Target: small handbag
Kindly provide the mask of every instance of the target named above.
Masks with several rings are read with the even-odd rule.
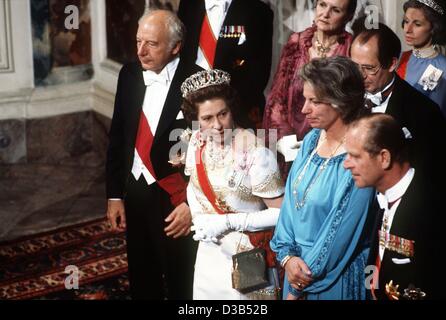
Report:
[[[232,287],[240,292],[244,294],[264,288],[269,285],[267,274],[266,260],[266,251],[262,248],[255,248],[248,251],[238,253],[232,256],[233,263],[232,280]]]

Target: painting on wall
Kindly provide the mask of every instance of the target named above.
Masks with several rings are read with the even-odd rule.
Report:
[[[53,67],[70,66],[82,65],[91,63],[91,33],[90,0],[49,0],[51,33],[50,34],[52,47]],[[78,25],[74,25],[74,29],[67,29],[66,20],[71,23],[70,15],[73,11],[64,12],[69,5],[74,6],[78,9]]]
[[[66,83],[85,80],[90,78],[92,74],[91,62],[92,58],[91,49],[91,33],[90,0],[31,0],[31,10],[33,38],[34,79],[37,86]],[[70,16],[74,11],[69,11],[65,12],[68,6],[74,6],[76,18],[72,21]],[[69,22],[77,22],[67,25],[67,18]]]
[[[50,38],[49,6],[47,1],[31,0],[30,4],[32,24],[33,46],[34,81],[36,85],[41,85],[50,72],[52,67],[51,46]]]

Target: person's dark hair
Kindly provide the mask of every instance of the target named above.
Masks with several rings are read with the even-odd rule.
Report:
[[[350,0],[349,3],[347,10],[347,12],[350,17],[349,21],[351,21],[353,18],[356,11],[357,5],[357,0]]]
[[[349,58],[341,56],[326,58],[314,59],[302,67],[299,74],[303,82],[308,82],[314,89],[318,98],[324,101],[332,104],[332,106],[338,110],[344,123],[348,124],[360,116],[369,112],[364,106],[364,97],[365,91],[363,77],[355,64]]]
[[[377,48],[378,54],[378,59],[380,63],[384,69],[388,69],[392,64],[394,58],[400,59],[401,51],[401,43],[398,37],[389,27],[382,23],[379,24],[377,29],[371,28],[366,28],[366,21],[367,17],[363,17],[356,20],[353,25],[352,29],[354,33],[354,37],[353,42],[358,41],[362,45],[368,43],[370,39],[376,37],[378,42]]]
[[[202,103],[208,100],[217,99],[223,99],[231,112],[234,123],[238,126],[243,128],[247,128],[247,120],[242,117],[241,112],[241,104],[239,96],[236,90],[232,86],[225,84],[221,84],[217,85],[213,85],[199,89],[187,95],[187,97],[183,99],[182,110],[187,122],[190,123],[198,120],[198,104]]]
[[[405,137],[405,135],[399,123],[392,116],[385,114],[378,113],[376,114],[369,114],[358,119],[351,124],[351,128],[358,127],[366,129],[366,135],[365,142],[363,146],[365,151],[367,151],[373,157],[377,156],[383,149],[387,149],[391,155],[391,163],[397,163],[402,164],[409,161],[408,141]]]
[[[348,6],[347,9],[347,15],[348,19],[345,22],[345,24],[352,20],[355,14],[357,6],[357,0],[349,0]],[[316,8],[317,5],[320,0],[316,0],[315,2],[314,0],[314,8],[312,9]]]
[[[425,17],[432,25],[432,43],[442,45],[446,43],[446,15],[442,15],[437,12],[433,9],[426,5],[416,0],[410,0],[405,2],[403,7],[405,12],[410,8],[419,9],[422,11]],[[438,0],[435,0],[436,3],[443,8],[446,13],[446,7],[445,3]],[[403,19],[402,24],[404,28],[404,21]]]

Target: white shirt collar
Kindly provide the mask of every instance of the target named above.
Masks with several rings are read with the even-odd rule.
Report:
[[[382,210],[388,208],[388,204],[396,201],[403,197],[413,179],[415,173],[415,169],[411,167],[401,180],[389,189],[385,191],[384,195],[378,192],[377,199]]]
[[[176,70],[179,63],[180,59],[181,58],[177,57],[176,58],[167,64],[162,70],[159,74],[155,73],[154,71],[148,70],[143,71],[143,75],[144,81],[146,86],[149,86],[155,82],[158,82],[163,84],[166,85],[170,84],[174,76]]]
[[[368,99],[369,99],[375,104],[378,106],[379,106],[386,102],[390,97],[390,94],[385,101],[382,101],[382,93],[392,86],[395,80],[395,76],[394,76],[391,82],[382,90],[374,94],[373,94],[366,92],[365,98]]]
[[[224,10],[223,10],[225,14],[227,11],[232,1],[233,0],[205,0],[205,6],[207,11],[211,10],[215,7],[217,6],[221,6]]]

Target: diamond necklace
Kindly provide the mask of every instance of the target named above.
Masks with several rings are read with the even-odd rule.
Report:
[[[319,145],[319,146],[314,149],[307,161],[303,169],[299,175],[294,183],[293,188],[293,194],[295,198],[296,202],[295,209],[301,209],[305,204],[306,199],[311,189],[322,173],[326,168],[329,162],[333,157],[344,142],[346,136],[344,136],[340,143],[323,163],[319,168],[318,172],[315,178],[311,180],[306,188],[303,193],[302,201],[299,202],[297,189],[301,182],[307,170],[312,159],[317,152],[326,140],[325,136]]]
[[[221,168],[225,167],[226,162],[225,159],[229,152],[232,148],[232,140],[231,143],[224,143],[223,148],[220,147],[215,145],[213,141],[213,136],[209,136],[207,144],[206,142],[205,152],[207,160],[207,164],[209,165],[211,170],[213,170],[216,168]]]

